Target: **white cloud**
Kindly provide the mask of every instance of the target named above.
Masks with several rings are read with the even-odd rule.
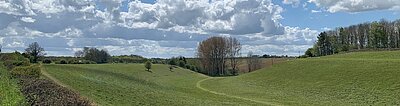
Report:
[[[296,7],[300,4],[300,0],[283,0],[282,3],[287,4],[291,4]]]
[[[151,28],[169,29],[172,28],[184,28],[185,32],[205,32],[203,31],[214,33],[230,34],[237,35],[264,32],[270,34],[282,34],[282,27],[278,22],[281,18],[280,14],[283,9],[278,6],[273,4],[268,0],[231,0],[219,1],[199,0],[191,1],[193,0],[183,1],[160,0],[153,4],[140,3],[140,1],[136,1],[129,3],[129,11],[121,13],[122,19],[125,23],[126,26],[130,26],[136,28],[139,26]]]
[[[293,54],[292,51],[302,50],[303,47],[312,45],[316,31],[308,29],[303,29],[295,27],[288,27],[280,24],[282,17],[283,8],[272,3],[271,0],[163,0],[159,0],[152,4],[141,3],[139,0],[132,1],[116,0],[5,0],[0,2],[0,36],[1,42],[5,47],[5,51],[23,50],[30,43],[37,41],[45,48],[49,55],[72,55],[74,51],[85,46],[97,47],[108,49],[113,55],[124,54],[137,54],[149,57],[167,57],[180,55],[189,56],[194,56],[197,43],[213,35],[222,36],[233,36],[239,39],[245,46],[251,50],[258,50],[258,53],[282,53]],[[122,7],[123,2],[130,2],[127,5],[128,9]],[[294,3],[299,0],[290,0]]]
[[[30,17],[22,17],[21,20],[25,22],[32,23],[36,21],[36,20]]]
[[[319,7],[325,8],[328,11],[332,13],[337,12],[358,12],[376,10],[385,10],[398,8],[400,5],[400,1],[398,0],[310,0],[307,2],[314,3]]]
[[[323,11],[317,10],[311,10],[312,13],[319,13]]]

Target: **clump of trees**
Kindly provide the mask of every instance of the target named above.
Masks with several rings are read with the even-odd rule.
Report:
[[[87,60],[93,61],[97,63],[107,63],[111,57],[109,53],[104,49],[100,50],[96,48],[94,48],[84,47],[82,51],[79,51],[75,52],[75,56],[77,57],[81,57]]]
[[[318,35],[318,39],[312,48],[309,48],[305,53],[305,55],[310,57],[317,56],[322,56],[329,55],[337,53],[355,50],[372,49],[391,49],[400,47],[400,20],[393,21],[389,21],[382,19],[383,20],[373,22],[369,22],[351,26],[338,28],[334,30],[326,31],[323,32]]]
[[[230,69],[232,74],[237,75],[238,71],[237,67],[238,63],[237,57],[240,55],[241,44],[240,43],[237,39],[229,37],[211,37],[199,43],[197,55],[200,60],[202,66],[208,75],[215,76],[222,76],[231,74],[227,71]]]
[[[189,62],[189,58],[188,60],[187,58],[183,56],[178,56],[180,57],[173,57],[169,59],[167,63],[170,65],[171,65],[172,69],[171,70],[176,66],[177,66],[191,70],[197,72],[198,72],[202,69],[195,63],[197,63],[197,59],[190,59],[193,61]]]
[[[29,47],[25,49],[25,53],[28,55],[25,55],[29,58],[32,63],[37,63],[38,59],[44,56],[45,55],[47,54],[44,53],[44,49],[36,42],[33,43],[28,46]]]

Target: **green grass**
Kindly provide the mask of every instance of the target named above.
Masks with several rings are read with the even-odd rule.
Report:
[[[0,106],[14,106],[23,105],[24,101],[25,101],[24,97],[20,91],[19,85],[18,85],[16,80],[14,79],[10,79],[10,75],[8,71],[3,67],[2,63],[0,63]]]
[[[313,58],[293,60],[278,64],[271,67],[234,77],[211,78],[188,70],[180,69],[176,69],[171,73],[166,65],[154,65],[152,73],[145,71],[143,64],[112,64],[90,65],[45,65],[45,70],[63,83],[78,91],[83,95],[90,98],[100,105],[263,105],[267,104],[274,105],[332,105],[336,106],[349,105],[400,105],[400,51],[387,51],[383,52],[362,52],[342,54],[317,58]]]
[[[340,54],[327,56],[322,58],[340,58],[357,59],[400,59],[400,51],[378,51],[380,52],[374,51],[371,51],[367,52],[353,52]]]
[[[394,60],[400,57],[400,52],[364,52],[344,54],[319,58],[302,59],[288,62],[281,64],[275,65],[271,68],[264,69],[248,74],[236,77],[224,78],[216,78],[205,82],[203,87],[219,92],[249,98],[256,100],[273,102],[285,105],[334,105],[338,106],[345,105],[400,105],[400,60]]]
[[[145,71],[144,64],[100,64],[98,65],[45,65],[44,69],[51,75],[73,89],[80,92],[80,94],[90,98],[100,105],[180,105],[240,105],[249,104],[258,105],[260,104],[249,101],[227,97],[206,92],[196,88],[196,83],[201,80],[207,78],[206,76],[183,69],[174,69],[172,73],[166,65],[153,65],[152,72]]]

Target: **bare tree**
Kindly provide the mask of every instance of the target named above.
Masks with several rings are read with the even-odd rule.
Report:
[[[258,55],[254,55],[253,52],[249,51],[251,52],[248,52],[246,61],[247,63],[248,68],[248,72],[249,72],[260,69],[261,67],[262,62],[259,57]]]
[[[240,54],[241,46],[240,42],[235,38],[231,37],[230,37],[227,42],[228,42],[228,48],[229,52],[228,53],[230,61],[230,65],[232,69],[232,73],[233,75],[237,75],[238,74],[238,70],[237,67],[239,63],[238,59],[237,59]]]
[[[37,63],[38,59],[43,56],[47,54],[44,53],[44,49],[36,42],[35,42],[31,44],[30,44],[28,48],[25,49],[26,54],[29,54],[31,57],[31,62],[36,63]]]
[[[226,65],[228,58],[233,60],[231,60],[235,67],[236,70],[237,64],[237,60],[235,59],[231,59],[233,58],[238,55],[238,54],[240,50],[240,44],[237,40],[233,38],[219,37],[211,37],[199,43],[197,55],[198,56],[203,67],[207,72],[210,75],[227,75],[227,65]],[[232,53],[232,51],[234,51],[237,53]],[[232,43],[231,41],[232,38]]]
[[[2,51],[2,45],[0,43],[0,54]]]
[[[253,52],[249,51],[251,52],[248,52],[246,61],[247,63],[248,68],[248,72],[250,72],[254,69],[251,69],[254,67],[252,67],[254,63],[253,62],[252,60]]]

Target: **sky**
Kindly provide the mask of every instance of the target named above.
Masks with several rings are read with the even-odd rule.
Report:
[[[305,50],[313,45],[318,34],[323,31],[365,22],[377,21],[381,19],[396,20],[400,15],[400,0],[156,0],[36,0],[0,0],[0,43],[3,47],[3,52],[23,51],[30,43],[37,42],[45,49],[48,56],[72,56],[74,52],[80,50],[84,47],[94,47],[107,50],[112,55],[125,55],[134,54],[146,57],[158,57],[165,58],[177,56],[195,57],[198,42],[213,36],[236,37],[242,44],[242,54],[246,55],[249,51],[260,55],[264,54],[297,56],[303,54]]]

